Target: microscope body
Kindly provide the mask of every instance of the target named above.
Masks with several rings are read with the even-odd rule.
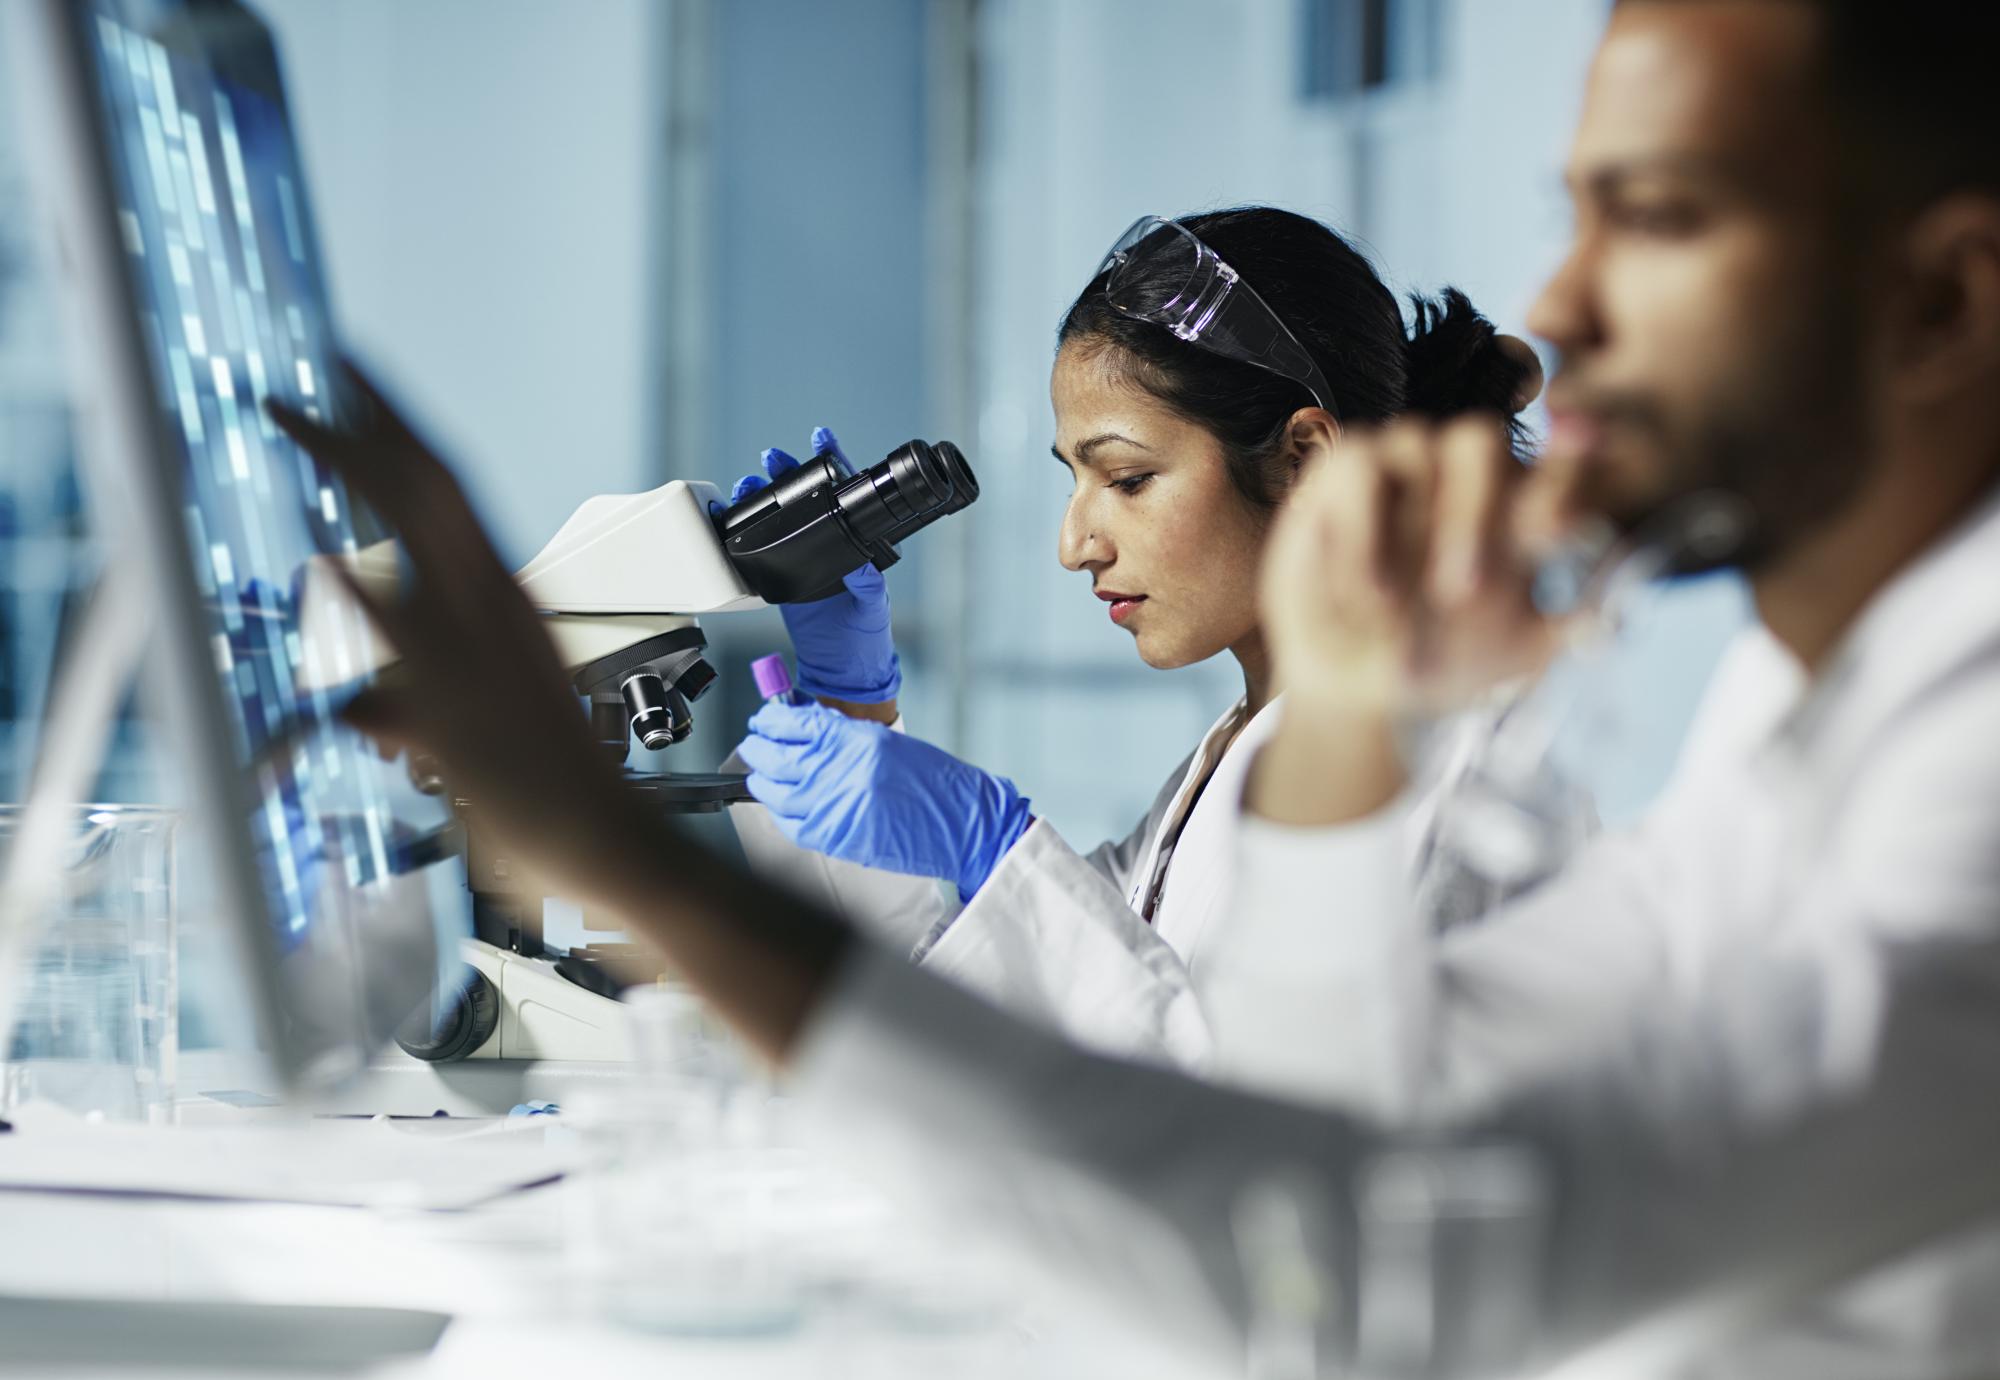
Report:
[[[744,584],[724,552],[709,508],[722,500],[715,486],[703,482],[673,481],[642,494],[597,496],[583,503],[516,579],[538,610],[579,695],[586,699],[595,738],[609,755],[623,762],[634,739],[654,751],[681,742],[692,729],[692,705],[715,683],[698,617],[763,608],[765,602]],[[510,860],[504,845],[482,828],[478,801],[458,798],[453,804],[465,830],[465,854],[478,938],[509,952],[534,957],[543,954],[543,894]],[[627,785],[661,813],[709,812],[750,798],[741,774],[626,771]],[[612,950],[618,960],[637,961],[630,946],[591,946]],[[584,955],[571,978],[591,986]],[[607,996],[628,979],[606,980]]]
[[[864,562],[885,568],[899,559],[899,541],[977,499],[977,479],[955,445],[911,441],[859,473],[829,451],[732,504],[708,482],[673,481],[639,494],[598,496],[585,501],[515,578],[538,611],[604,750],[622,765],[634,740],[655,751],[685,740],[692,727],[692,706],[714,683],[700,618],[828,597]],[[398,1034],[397,1045],[420,1067],[440,1070],[467,1061],[587,1066],[618,1057],[623,1046],[622,988],[661,977],[658,960],[635,944],[593,944],[552,955],[543,940],[546,892],[484,820],[478,799],[453,797],[475,916],[461,988],[438,1008],[419,1011]],[[308,653],[316,653],[323,636],[356,617],[349,581],[390,602],[398,596],[403,564],[392,542],[345,556],[309,560],[297,595]],[[664,814],[708,813],[750,798],[742,773],[627,772],[626,786]],[[327,638],[327,655],[305,658],[334,684],[390,670],[395,653],[378,647],[370,664],[355,665],[343,639]],[[448,787],[425,762],[412,760],[410,773],[420,788],[439,793]],[[404,1085],[415,1105],[439,1095],[434,1079]]]
[[[623,758],[627,731],[654,750],[682,741],[691,726],[690,704],[711,686],[716,674],[701,656],[705,644],[696,619],[704,615],[762,608],[765,602],[744,583],[724,553],[708,506],[721,500],[713,484],[675,480],[642,494],[598,496],[583,503],[536,557],[516,575],[518,582],[539,610],[579,693],[589,698],[593,721],[607,747]],[[613,739],[611,720],[622,707],[624,720]]]

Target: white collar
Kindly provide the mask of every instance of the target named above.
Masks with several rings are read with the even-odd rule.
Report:
[[[2000,489],[1877,591],[1834,649],[1821,672],[1810,680],[1800,677],[1794,703],[1778,718],[1771,736],[1773,749],[1804,757],[1858,742],[1959,666],[2000,647]]]

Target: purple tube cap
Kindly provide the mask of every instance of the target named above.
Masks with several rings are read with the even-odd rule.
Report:
[[[754,660],[751,664],[751,671],[760,695],[766,699],[788,696],[794,687],[785,658],[782,654],[770,654]]]

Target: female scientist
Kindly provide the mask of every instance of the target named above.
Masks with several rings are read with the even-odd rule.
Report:
[[[1370,425],[1409,412],[1440,418],[1478,409],[1512,417],[1539,389],[1538,371],[1526,344],[1498,334],[1458,291],[1418,304],[1409,335],[1397,301],[1361,255],[1325,225],[1279,209],[1252,207],[1170,220],[1143,217],[1116,242],[1061,323],[1051,382],[1058,458],[1075,483],[1057,539],[1061,564],[1084,575],[1147,665],[1168,670],[1229,652],[1241,667],[1245,691],[1173,773],[1134,832],[1082,855],[1041,819],[1014,784],[896,730],[899,675],[882,575],[866,566],[832,600],[784,607],[804,690],[818,703],[766,705],[738,750],[758,804],[733,811],[751,865],[819,896],[934,970],[1110,1052],[1155,1058],[1304,1096],[1346,1091],[1315,1086],[1311,1051],[1339,1038],[1340,1005],[1323,988],[1287,1002],[1293,936],[1265,917],[1254,949],[1238,942],[1229,902],[1228,829],[1254,749],[1275,722],[1254,578],[1271,521],[1301,466],[1331,448],[1343,425]],[[1423,825],[1410,841],[1417,890],[1439,922],[1486,908]],[[1301,946],[1326,915],[1297,915]],[[774,477],[797,462],[772,450],[764,464]],[[814,451],[835,445],[821,429]]]

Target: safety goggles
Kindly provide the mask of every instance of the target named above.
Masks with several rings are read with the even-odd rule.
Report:
[[[1166,327],[1180,339],[1209,352],[1270,371],[1305,386],[1323,409],[1339,417],[1331,387],[1307,350],[1251,286],[1196,235],[1176,221],[1148,215],[1134,222],[1108,251],[1094,276],[1107,276],[1106,297],[1113,309],[1128,317]]]

